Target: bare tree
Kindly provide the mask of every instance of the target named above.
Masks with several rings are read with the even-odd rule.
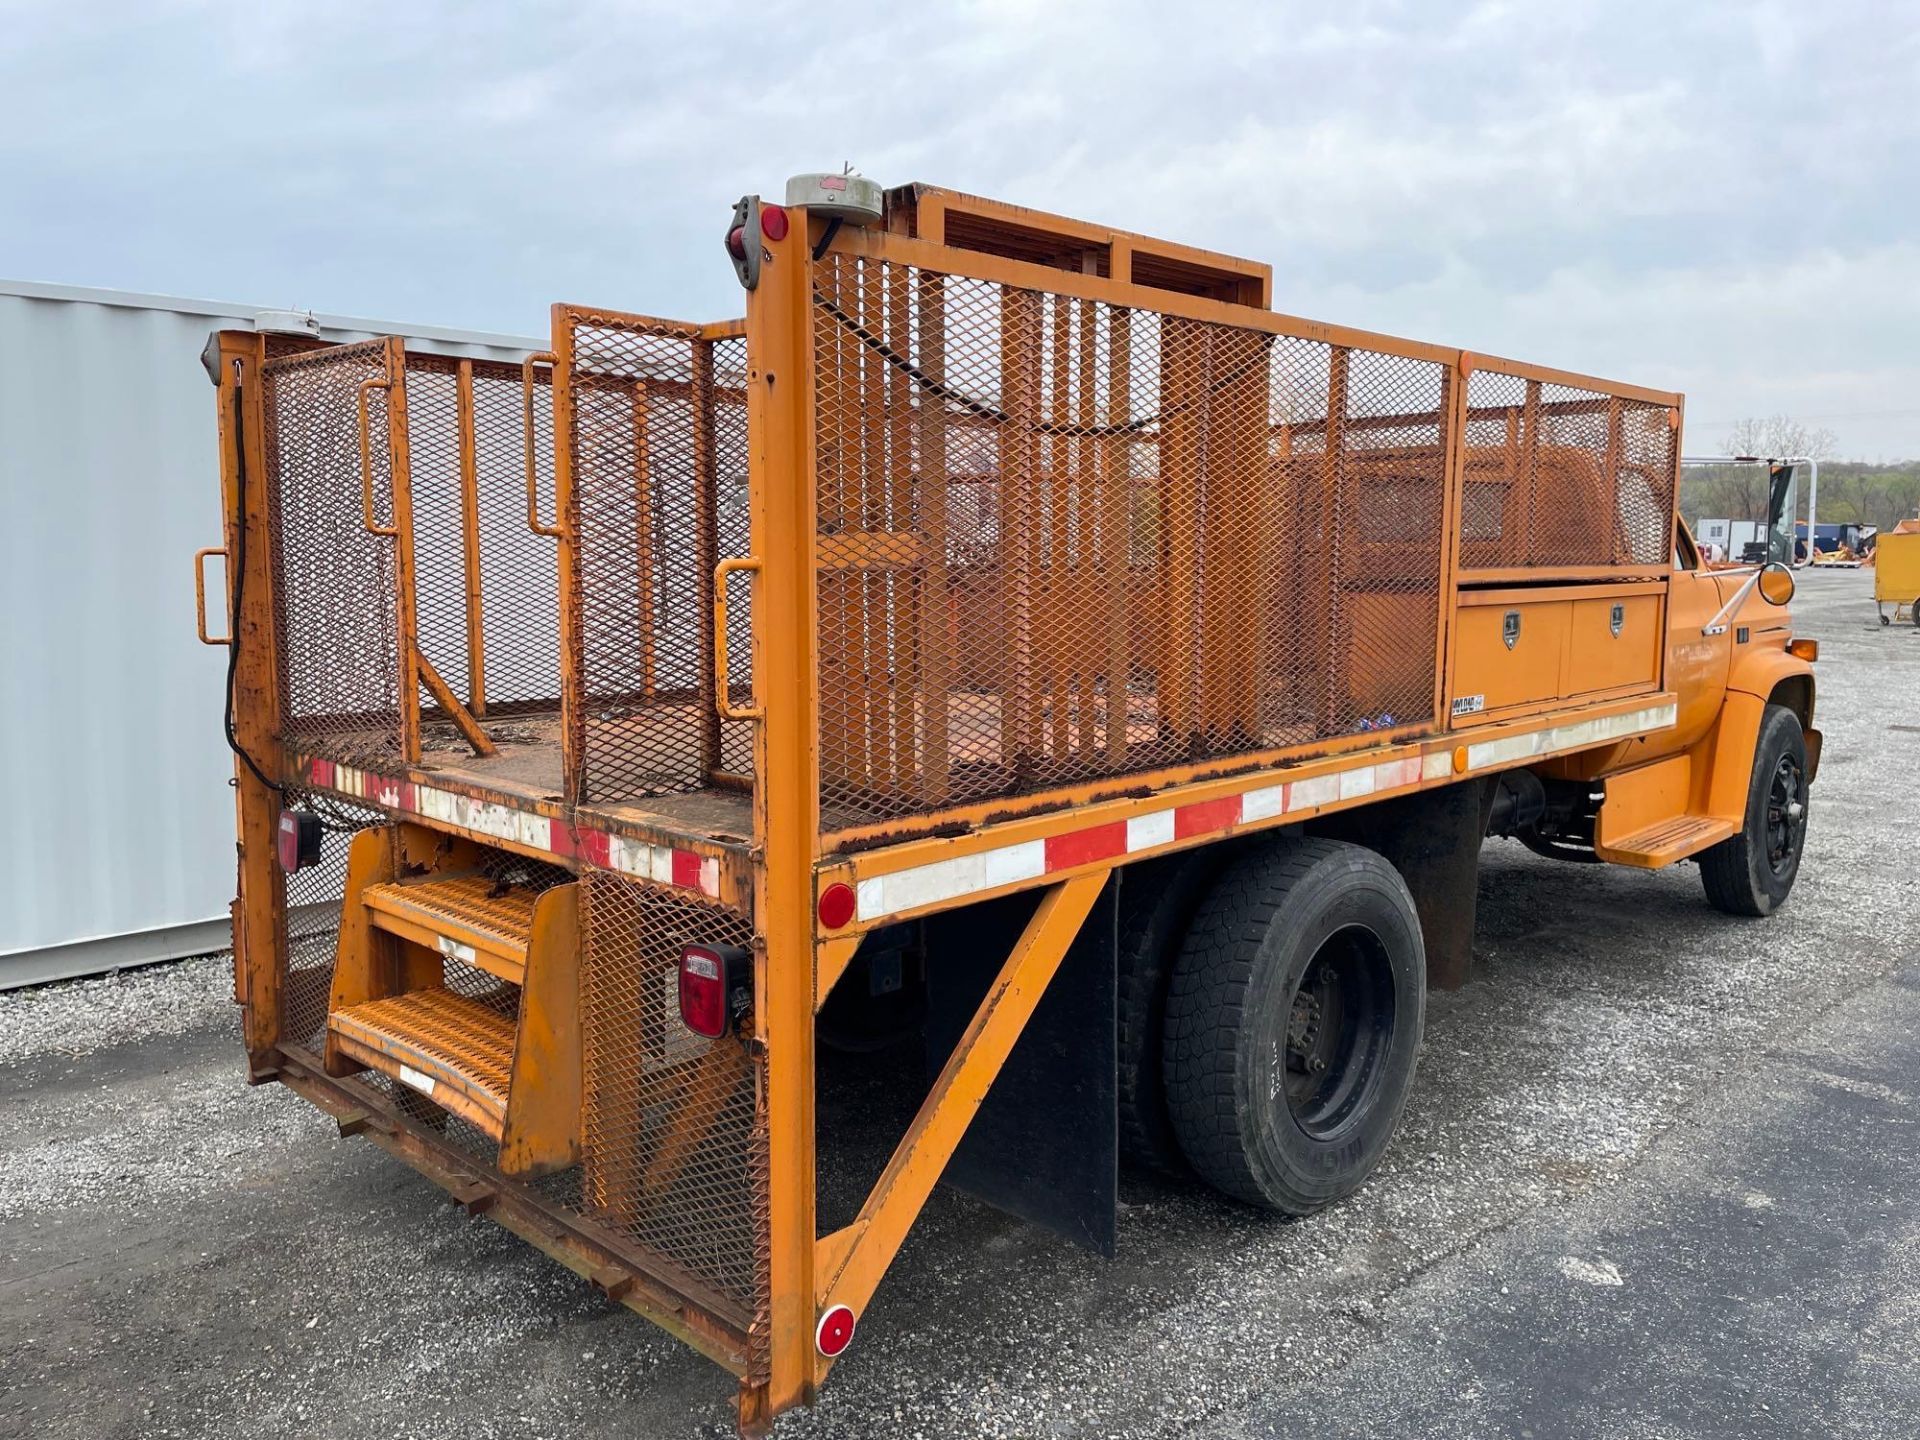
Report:
[[[1722,443],[1727,454],[1768,458],[1794,456],[1805,456],[1823,460],[1830,458],[1837,444],[1837,437],[1830,429],[1806,426],[1783,413],[1764,418],[1750,417],[1737,422]]]

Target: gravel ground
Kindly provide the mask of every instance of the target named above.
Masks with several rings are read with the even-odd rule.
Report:
[[[1920,1082],[1920,914],[1910,778],[1920,757],[1920,633],[1877,626],[1866,575],[1806,575],[1795,613],[1823,647],[1819,722],[1827,736],[1806,861],[1792,904],[1770,921],[1734,922],[1707,908],[1692,865],[1652,874],[1545,862],[1504,841],[1486,850],[1474,983],[1432,999],[1422,1068],[1406,1123],[1378,1176],[1353,1200],[1309,1221],[1279,1224],[1177,1185],[1127,1180],[1116,1261],[1101,1261],[956,1194],[936,1194],[815,1410],[782,1419],[781,1437],[1110,1436],[1333,1434],[1586,1435],[1903,1434],[1920,1396],[1920,1148],[1912,1144]],[[719,1372],[361,1141],[340,1142],[322,1117],[279,1088],[243,1085],[223,957],[0,998],[0,1434],[44,1436],[658,1436],[729,1433],[729,1382]],[[826,1122],[862,1157],[877,1153],[897,1116],[839,1112]]]

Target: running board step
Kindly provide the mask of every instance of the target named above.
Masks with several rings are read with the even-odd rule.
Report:
[[[1660,821],[1606,844],[1596,844],[1596,853],[1607,862],[1643,868],[1661,868],[1693,855],[1733,835],[1738,827],[1732,821],[1697,815],[1685,814]]]
[[[429,879],[369,885],[360,894],[373,927],[518,985],[523,983],[537,892],[518,886],[500,886],[482,873],[438,875]]]
[[[439,987],[369,1001],[333,1012],[327,1022],[337,1053],[394,1079],[476,1126],[497,1142],[504,1138],[516,1039],[516,1017],[511,1011]]]

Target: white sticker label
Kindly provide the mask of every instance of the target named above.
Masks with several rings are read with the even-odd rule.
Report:
[[[436,936],[439,951],[445,956],[467,964],[475,963],[476,955],[473,946],[458,942],[447,936]]]
[[[1466,696],[1457,696],[1452,703],[1452,715],[1461,715],[1479,713],[1485,709],[1485,700],[1484,693]]]
[[[435,1079],[402,1063],[399,1072],[399,1077],[402,1082],[426,1095],[431,1096],[434,1092],[436,1084]]]

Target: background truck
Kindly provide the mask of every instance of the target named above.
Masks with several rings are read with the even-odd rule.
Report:
[[[1467,979],[1481,837],[1513,835],[1546,855],[1651,868],[1697,858],[1709,901],[1734,915],[1766,915],[1792,888],[1818,755],[1811,642],[1791,637],[1784,569],[1707,572],[1675,512],[1681,396],[1275,314],[1268,266],[948,191],[802,176],[781,206],[743,198],[725,232],[746,316],[705,325],[556,305],[551,349],[515,369],[391,340],[328,347],[302,334],[220,331],[203,357],[218,390],[228,583],[229,653],[239,841],[234,956],[251,1080],[281,1082],[731,1370],[744,1431],[815,1395],[937,1180],[1111,1250],[1119,1157],[1186,1173],[1252,1206],[1302,1215],[1350,1193],[1389,1143],[1416,1066],[1426,988]],[[925,1099],[877,1176],[837,1152],[815,1102],[844,1055],[907,1034],[926,1044]]]

